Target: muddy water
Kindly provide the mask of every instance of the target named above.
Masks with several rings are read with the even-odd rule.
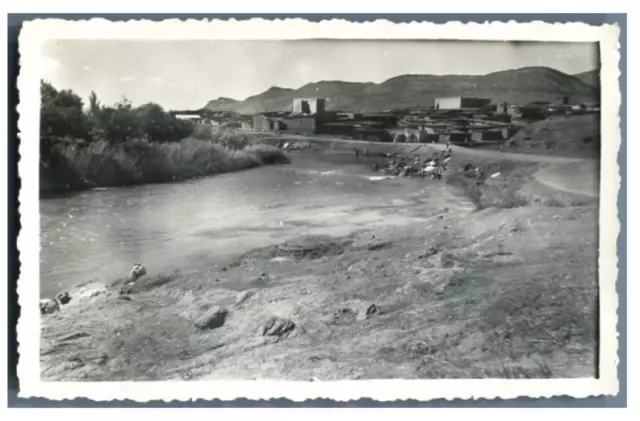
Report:
[[[41,295],[48,296],[75,285],[92,280],[108,282],[125,275],[135,261],[144,262],[150,273],[197,270],[203,270],[224,259],[257,247],[273,244],[296,236],[317,234],[344,235],[355,230],[376,226],[405,224],[424,218],[428,213],[425,207],[443,206],[434,197],[445,189],[442,182],[376,177],[369,168],[371,162],[356,161],[352,155],[320,155],[308,153],[294,154],[290,165],[266,167],[179,183],[91,190],[64,197],[41,200]]]

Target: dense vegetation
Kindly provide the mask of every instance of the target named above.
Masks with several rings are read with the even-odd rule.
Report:
[[[41,193],[57,193],[63,191],[173,181],[250,168],[261,165],[288,161],[280,150],[264,145],[256,144],[248,137],[235,132],[221,132],[197,126],[189,122],[177,119],[157,104],[151,103],[136,107],[124,99],[111,106],[101,105],[95,93],[91,94],[87,108],[79,96],[70,90],[57,90],[49,83],[41,82],[41,141],[40,188]]]

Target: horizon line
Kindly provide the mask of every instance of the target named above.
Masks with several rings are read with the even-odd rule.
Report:
[[[440,74],[418,73],[409,73],[399,74],[379,82],[365,81],[359,81],[339,80],[335,79],[331,80],[327,80],[323,79],[314,81],[310,81],[295,88],[284,87],[275,85],[272,86],[259,93],[250,95],[241,99],[225,96],[220,96],[208,102],[219,100],[231,100],[237,102],[242,102],[254,97],[260,95],[273,89],[279,89],[293,91],[298,90],[310,84],[326,82],[338,83],[337,82],[360,84],[371,84],[380,85],[398,77],[409,76],[435,76],[439,77],[452,76],[457,76],[461,77],[470,76],[488,76],[493,74],[534,68],[549,69],[574,77],[581,74],[590,72],[599,71],[599,67],[572,74],[567,73],[553,67],[547,66],[522,66],[524,67],[509,68],[482,74],[456,74],[446,73]]]

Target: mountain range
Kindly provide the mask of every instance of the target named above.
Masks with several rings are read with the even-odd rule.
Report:
[[[597,101],[599,97],[597,70],[576,75],[570,75],[548,67],[526,67],[518,69],[495,72],[484,75],[431,75],[411,74],[394,77],[381,83],[363,82],[321,81],[307,84],[297,89],[284,88],[275,86],[261,93],[247,98],[241,101],[229,98],[219,98],[208,102],[204,108],[215,111],[231,111],[246,114],[251,114],[267,111],[282,111],[291,110],[293,98],[318,97],[327,98],[327,110],[336,110],[366,112],[377,112],[385,110],[413,107],[428,107],[433,105],[435,97],[461,96],[491,98],[494,104],[505,103],[521,105],[534,101],[555,101],[561,96],[570,96],[572,102]]]

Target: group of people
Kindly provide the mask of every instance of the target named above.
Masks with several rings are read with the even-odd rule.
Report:
[[[380,171],[386,174],[401,176],[411,176],[428,177],[440,180],[447,170],[448,165],[452,158],[451,144],[447,144],[447,149],[427,158],[423,160],[418,157],[412,159],[408,157],[401,157],[398,159],[390,159],[385,167],[380,168],[374,164],[374,171]]]

